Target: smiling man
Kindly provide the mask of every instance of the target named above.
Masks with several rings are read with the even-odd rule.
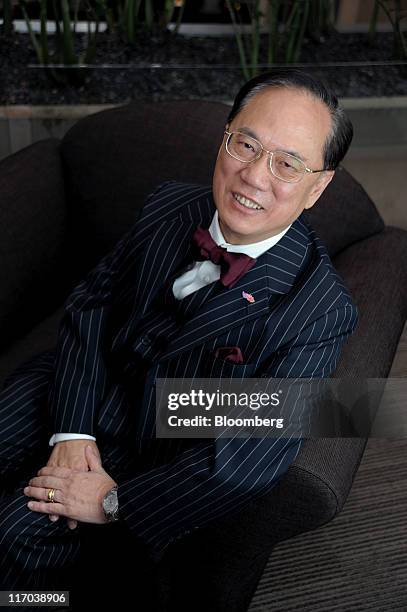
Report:
[[[137,224],[77,287],[66,302],[57,349],[31,361],[11,376],[0,398],[0,432],[0,462],[2,474],[19,473],[19,485],[0,500],[0,582],[5,589],[38,586],[47,569],[73,563],[80,547],[78,524],[121,520],[136,540],[143,543],[153,559],[159,559],[174,542],[269,492],[287,470],[300,449],[301,441],[293,436],[268,439],[156,440],[154,391],[156,378],[229,377],[327,377],[334,371],[344,342],[356,327],[357,314],[352,299],[330,261],[323,244],[301,216],[303,210],[312,207],[331,180],[352,139],[352,127],[333,95],[306,73],[281,70],[262,75],[247,83],[237,95],[221,141],[211,188],[170,182],[160,186],[149,198]],[[25,455],[31,456],[32,473],[21,475]],[[50,431],[53,451],[48,459],[43,438]],[[244,512],[238,537],[244,538]]]

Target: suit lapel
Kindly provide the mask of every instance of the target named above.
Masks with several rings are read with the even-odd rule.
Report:
[[[208,204],[208,193],[188,203],[186,210],[172,218],[167,214],[159,224],[152,235],[144,253],[138,278],[134,280],[135,287],[134,292],[135,297],[130,316],[124,323],[116,335],[111,346],[116,350],[123,346],[136,329],[139,320],[148,310],[157,293],[163,290],[174,273],[180,273],[183,266],[190,260],[191,242],[192,235],[199,223],[205,227],[209,226],[214,212]]]
[[[308,257],[308,253],[311,243],[308,226],[305,225],[302,215],[294,221],[290,228],[277,244],[265,253],[271,289],[274,294],[287,294],[298,280],[300,275],[306,264]]]
[[[155,232],[144,254],[142,267],[136,291],[142,306],[141,314],[145,314],[157,292],[161,291],[171,276],[183,266],[192,261],[191,256],[191,242],[192,236],[198,224],[208,228],[214,213],[213,201],[206,193],[190,202],[181,213],[172,219],[164,219]]]
[[[188,257],[188,253],[190,249],[190,241],[189,237],[194,231],[194,222],[175,219],[171,223],[163,222],[154,234],[150,243],[146,251],[136,293],[139,297],[141,309],[140,314],[144,314],[148,309],[155,296],[163,287],[176,270],[181,267]]]

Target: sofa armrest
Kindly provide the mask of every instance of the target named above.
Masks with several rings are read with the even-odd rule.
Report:
[[[232,560],[247,553],[251,560],[259,558],[265,563],[271,550],[276,543],[321,526],[335,517],[342,507],[346,499],[364,451],[366,440],[357,438],[342,438],[340,439],[312,439],[305,442],[298,456],[280,482],[268,493],[252,501],[239,511],[220,518],[177,543],[177,548],[188,548],[187,559],[192,559],[196,553],[199,556],[205,549],[208,555],[223,554]],[[222,552],[218,549],[217,542],[222,542]]]
[[[245,508],[245,525],[261,525],[259,544],[259,551],[264,550],[264,541],[270,548],[278,542],[318,527],[332,520],[341,510],[345,502],[364,451],[366,440],[358,438],[324,438],[307,440],[286,474],[271,492],[258,499]],[[249,519],[253,513],[253,522]],[[254,532],[251,537],[257,538]]]

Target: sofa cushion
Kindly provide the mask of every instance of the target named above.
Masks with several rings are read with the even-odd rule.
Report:
[[[321,196],[318,202],[310,209],[304,213],[307,219],[314,228],[327,247],[329,254],[333,257],[348,246],[358,241],[382,231],[384,227],[384,223],[376,207],[364,189],[343,167],[339,167],[336,171],[333,179]]]
[[[50,139],[34,144],[3,160],[0,164],[0,267],[1,273],[0,296],[0,348],[4,348],[8,342],[25,333],[52,311],[61,300],[62,285],[65,277],[62,265],[64,254],[64,241],[66,226],[65,201],[64,187],[59,152],[59,140]]]

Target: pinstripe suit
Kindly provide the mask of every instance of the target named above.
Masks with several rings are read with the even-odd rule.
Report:
[[[277,244],[257,259],[256,265],[232,288],[226,289],[217,281],[176,302],[171,296],[172,283],[191,259],[190,239],[198,224],[208,228],[215,210],[210,188],[169,182],[159,187],[149,198],[137,223],[108,256],[78,285],[66,303],[57,350],[38,357],[11,375],[0,397],[0,470],[20,477],[18,488],[0,498],[0,577],[9,586],[41,583],[41,568],[57,567],[74,559],[79,545],[78,531],[70,532],[63,521],[51,524],[46,516],[31,514],[20,489],[39,466],[44,464],[45,449],[40,458],[34,452],[51,432],[80,432],[95,435],[108,473],[119,483],[119,504],[122,515],[131,532],[146,543],[153,558],[159,558],[171,542],[271,489],[297,455],[302,441],[292,437],[275,439],[161,440],[154,439],[154,382],[157,377],[327,377],[334,370],[344,342],[356,327],[357,315],[352,299],[331,264],[325,248],[300,216]],[[239,365],[212,357],[217,347],[240,346],[245,362]],[[242,298],[242,290],[255,296],[252,304]],[[23,458],[34,456],[28,471]]]

